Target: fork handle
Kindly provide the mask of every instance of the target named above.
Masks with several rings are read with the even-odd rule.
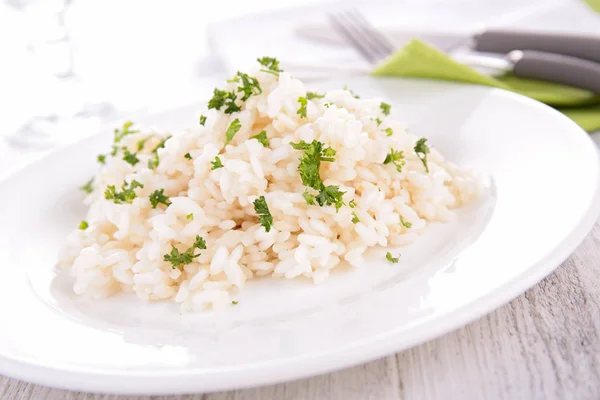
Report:
[[[533,50],[570,56],[584,59],[595,62],[600,63],[600,36],[596,35],[571,34],[563,33],[546,33],[499,29],[489,29],[473,37],[475,40],[474,46],[476,51],[506,54],[514,50]]]
[[[600,94],[600,64],[579,58],[550,53],[534,51],[517,51],[510,52],[507,56],[509,60],[513,63],[512,71],[515,76],[548,81],[575,87]]]

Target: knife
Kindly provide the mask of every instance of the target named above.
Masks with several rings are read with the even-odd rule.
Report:
[[[506,54],[514,50],[532,50],[541,52],[558,54],[600,63],[600,35],[590,35],[565,33],[542,32],[521,30],[488,28],[474,34],[461,32],[421,31],[400,30],[388,33],[386,37],[398,48],[407,43],[413,38],[417,38],[433,45],[443,51],[448,52],[458,49],[468,49],[479,52]],[[339,46],[347,46],[345,40],[334,30],[324,25],[304,25],[296,28],[295,32],[298,36],[318,43]]]

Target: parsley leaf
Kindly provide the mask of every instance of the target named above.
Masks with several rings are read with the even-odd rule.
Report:
[[[343,204],[342,197],[345,192],[339,190],[339,186],[335,186],[331,185],[329,186],[325,186],[321,184],[322,186],[320,191],[316,198],[317,203],[321,206],[328,205],[335,205],[337,212]]]
[[[138,152],[143,150],[144,147],[146,142],[152,137],[150,136],[148,137],[146,137],[146,138],[139,141],[138,140],[137,146],[137,150]]]
[[[406,228],[410,228],[412,227],[412,223],[410,222],[404,221],[403,217],[400,214],[399,220],[400,218],[400,223]]]
[[[392,128],[389,127],[385,129],[386,134],[387,136],[391,136],[393,135],[393,131]]]
[[[331,108],[329,107],[334,103],[326,103],[323,105],[327,108]]]
[[[255,211],[259,216],[259,220],[260,224],[264,227],[266,232],[269,232],[273,223],[273,219],[271,215],[267,204],[264,196],[260,196],[260,197],[256,199],[253,203]]]
[[[170,254],[166,254],[163,256],[163,260],[171,263],[173,268],[175,268],[181,265],[186,265],[191,263],[194,258],[198,257],[202,253],[194,254],[196,249],[202,250],[206,248],[206,244],[203,238],[197,235],[194,244],[190,247],[183,253],[180,253],[178,249],[173,245]]]
[[[360,222],[360,220],[356,214],[356,212],[352,212],[353,218],[352,217],[352,222],[355,224],[359,222]]]
[[[382,125],[380,124],[384,121],[380,120],[382,119],[378,117],[377,118],[373,118],[371,119],[377,123],[377,126]]]
[[[225,107],[224,113],[229,114],[242,110],[240,106],[236,105],[235,101],[237,97],[236,96],[235,92],[229,92],[221,90],[215,88],[213,93],[213,97],[208,103],[208,108],[220,110],[224,105]]]
[[[246,101],[253,95],[258,95],[262,93],[262,90],[258,81],[256,78],[252,77],[245,73],[242,73],[238,71],[236,76],[239,76],[241,80],[242,86],[238,87],[238,92],[244,93],[244,95],[241,99],[242,101]]]
[[[231,123],[227,129],[226,134],[226,139],[225,143],[226,145],[231,142],[236,133],[240,130],[241,126],[240,120],[236,117]]]
[[[354,98],[358,99],[361,97],[358,95],[352,90],[347,86],[349,85],[344,85],[344,87],[343,89],[349,92],[350,92],[350,93]]]
[[[397,151],[391,148],[390,152],[386,156],[384,163],[385,164],[393,163],[395,165],[398,172],[402,172],[402,167],[404,166],[405,162],[403,151]]]
[[[324,94],[320,94],[316,92],[307,92],[306,97],[309,100],[324,98],[325,96]]]
[[[348,203],[350,204],[348,204],[350,208],[354,208],[356,207],[356,203],[354,199],[353,199]]]
[[[214,161],[211,162],[212,166],[211,170],[215,170],[223,167],[223,165],[219,157],[217,156],[216,156]]]
[[[121,141],[125,136],[140,132],[137,130],[131,130],[130,128],[132,127],[133,123],[134,122],[128,121],[123,124],[121,130],[117,129],[114,129],[114,142],[117,143]]]
[[[399,259],[399,257],[392,257],[392,254],[389,252],[386,253],[386,258],[389,262],[394,263],[398,263]]]
[[[191,213],[187,215],[186,218],[186,219],[191,221],[194,220],[194,215],[195,214]]]
[[[304,154],[299,158],[300,162],[298,168],[303,184],[317,190],[321,190],[322,186],[322,181],[319,172],[321,161],[333,162],[336,151],[331,148],[324,148],[324,144],[315,140],[310,143],[306,143],[305,141],[301,141],[298,143],[290,143],[295,150],[303,150]]]
[[[143,184],[135,180],[132,180],[128,187],[126,182],[123,184],[121,192],[117,192],[114,185],[110,185],[106,187],[105,194],[105,199],[109,200],[113,200],[117,204],[121,204],[126,203],[131,204],[133,200],[137,197],[134,191],[135,188],[144,188]]]
[[[310,194],[306,189],[302,195],[306,202],[310,205],[314,205],[315,203],[315,195],[311,194]]]
[[[153,209],[157,208],[158,204],[165,204],[163,205],[169,206],[171,203],[168,196],[164,195],[164,189],[159,189],[161,190],[156,190],[152,193],[150,194],[149,199]]]
[[[125,149],[124,152],[123,160],[130,164],[130,165],[135,166],[139,161],[139,160],[136,155],[136,153],[132,153],[127,149]]]
[[[159,163],[159,159],[157,154],[155,153],[151,155],[151,156],[148,160],[148,168],[153,170],[157,167]]]
[[[422,162],[425,168],[427,173],[429,173],[429,170],[427,162],[427,154],[430,153],[430,149],[426,143],[427,139],[425,138],[420,138],[416,143],[414,147],[414,150],[417,155]]]
[[[86,230],[89,226],[88,222],[84,220],[83,220],[78,227],[79,230]]]
[[[106,155],[102,154],[101,154],[97,156],[97,162],[101,164],[105,164],[106,160]]]
[[[204,126],[207,119],[207,117],[203,115],[200,115],[199,122],[200,125]]]
[[[279,73],[284,71],[279,67],[279,62],[276,58],[264,56],[265,57],[257,58],[258,62],[262,65],[268,69],[266,70],[262,70],[260,71],[271,73],[275,75],[279,75]]]
[[[299,97],[298,100],[297,100],[300,105],[300,107],[297,111],[297,115],[298,115],[302,118],[307,118],[307,107],[308,101],[306,97]]]
[[[258,140],[264,147],[268,147],[269,145],[269,141],[266,134],[266,130],[264,130],[251,138]]]
[[[391,105],[387,103],[381,101],[380,108],[384,115],[388,116],[390,113],[391,109]]]
[[[192,160],[192,157],[190,153],[189,152],[185,154],[184,157],[185,158],[189,160]]]
[[[240,303],[237,301],[232,301],[232,303],[231,301],[232,305],[237,305]]]
[[[80,191],[81,190],[88,194],[92,193],[93,189],[93,186],[94,178],[91,178],[90,180],[80,187]]]

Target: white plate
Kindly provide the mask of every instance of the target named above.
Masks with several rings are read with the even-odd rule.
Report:
[[[375,252],[363,268],[343,270],[318,287],[306,281],[253,280],[241,294],[238,306],[222,311],[180,315],[176,306],[162,303],[148,305],[126,295],[99,302],[83,301],[72,294],[68,279],[54,271],[55,256],[66,234],[82,219],[85,210],[77,187],[95,171],[95,155],[105,150],[111,139],[109,131],[60,150],[0,184],[0,373],[41,384],[88,391],[158,394],[213,391],[265,384],[318,374],[381,357],[438,336],[477,318],[512,299],[550,273],[579,244],[595,222],[599,209],[599,165],[596,146],[575,124],[551,108],[512,93],[490,88],[430,82],[362,78],[344,82],[365,97],[375,95],[389,99],[398,115],[408,121],[411,131],[424,136],[453,162],[476,167],[488,177],[486,193],[480,202],[459,212],[453,223],[434,225],[416,244],[402,249],[401,264],[382,262],[384,252]],[[172,111],[136,122],[172,129],[196,122],[196,106]],[[342,83],[328,83],[329,87],[340,87]]]

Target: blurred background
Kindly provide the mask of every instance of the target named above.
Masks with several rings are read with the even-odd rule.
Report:
[[[284,68],[300,78],[317,80],[347,74],[364,73],[369,67],[351,47],[325,45],[322,40],[310,40],[305,32],[318,32],[328,36],[328,12],[351,8],[359,9],[372,24],[388,35],[402,29],[433,29],[443,31],[470,33],[482,27],[511,27],[548,30],[557,32],[600,33],[600,0],[407,0],[330,2],[313,0],[244,0],[195,1],[181,0],[0,0],[0,47],[2,58],[0,67],[0,178],[57,146],[97,132],[105,124],[120,119],[204,100],[221,79],[246,66],[259,56],[268,55],[278,57]]]

